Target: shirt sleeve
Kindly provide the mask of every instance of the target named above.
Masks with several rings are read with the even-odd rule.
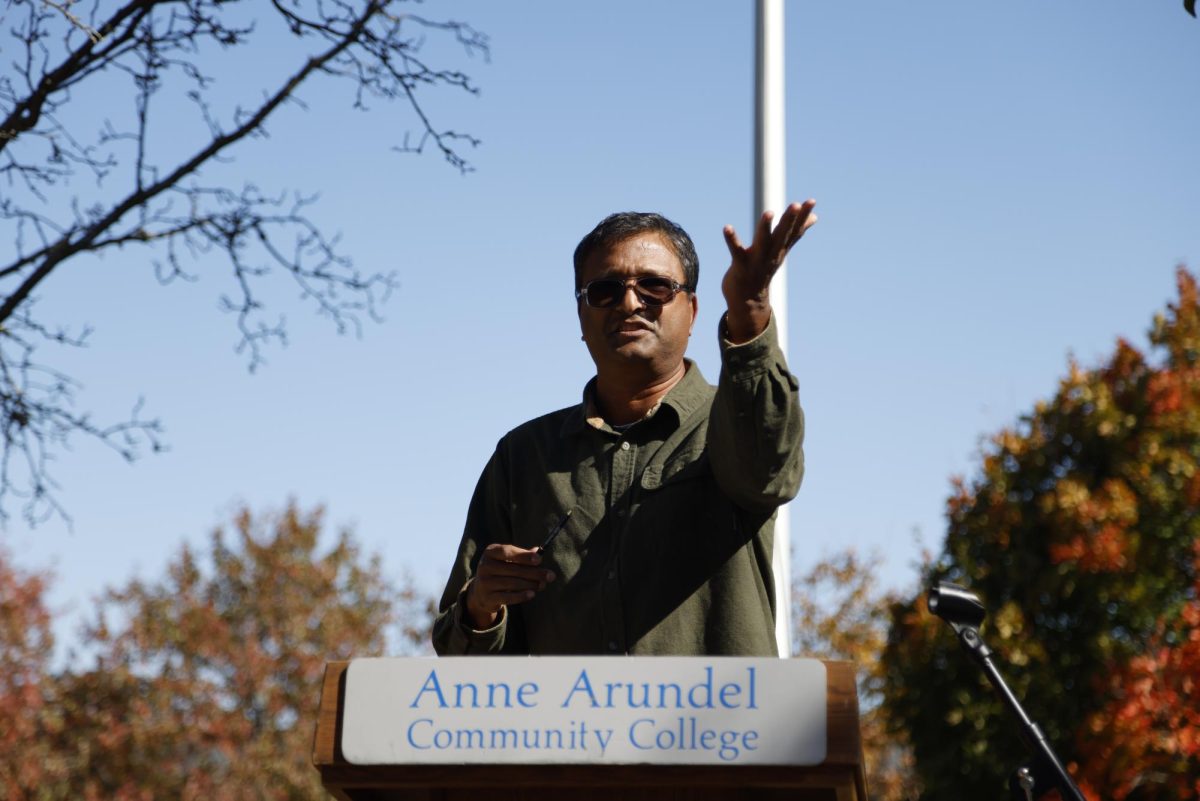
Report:
[[[508,507],[508,484],[502,453],[503,439],[480,477],[469,507],[463,537],[440,603],[431,636],[435,651],[441,656],[455,656],[475,654],[495,654],[511,652],[515,642],[511,635],[511,617],[507,609],[502,610],[496,624],[485,630],[473,630],[466,615],[465,595],[486,546],[492,542],[511,542],[511,528],[506,511]]]
[[[769,513],[795,496],[801,483],[804,467],[803,450],[804,416],[800,405],[797,379],[789,372],[778,342],[774,315],[761,334],[748,342],[735,345],[726,339],[724,316],[720,325],[722,367],[708,427],[708,449],[713,473],[720,487],[738,505],[749,510]]]

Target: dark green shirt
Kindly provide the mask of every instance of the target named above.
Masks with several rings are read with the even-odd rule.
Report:
[[[469,507],[465,530],[433,630],[434,647],[442,655],[503,654],[776,655],[772,558],[774,510],[796,494],[803,474],[803,419],[796,380],[787,370],[772,321],[760,337],[739,346],[722,340],[722,371],[716,389],[707,383],[694,363],[649,416],[620,434],[589,412],[594,379],[584,391],[584,403],[534,419],[502,437],[482,474]],[[551,543],[542,564],[559,576],[532,600],[508,607],[493,628],[475,632],[466,620],[462,594],[486,545],[496,542],[536,548],[569,510],[574,510],[564,531]]]

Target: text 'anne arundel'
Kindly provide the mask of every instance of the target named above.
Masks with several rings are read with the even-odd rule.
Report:
[[[703,669],[703,678],[693,684],[670,682],[653,683],[649,682],[593,681],[586,668],[581,670],[568,691],[554,702],[562,709],[757,709],[756,667],[747,667],[737,680],[715,684],[713,667],[708,666]],[[534,708],[540,705],[541,686],[536,682],[457,682],[444,685],[433,668],[409,705],[410,708],[471,709],[495,709]]]

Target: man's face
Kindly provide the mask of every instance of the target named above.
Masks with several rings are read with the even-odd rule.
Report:
[[[697,302],[694,293],[680,291],[664,306],[648,306],[638,296],[630,283],[618,304],[603,309],[591,308],[582,298],[577,302],[583,338],[599,371],[612,370],[635,374],[666,375],[676,369],[682,360],[697,312]],[[629,279],[658,275],[685,284],[682,265],[665,239],[657,233],[648,232],[629,237],[603,250],[594,251],[582,265],[581,287],[594,280],[604,278]]]

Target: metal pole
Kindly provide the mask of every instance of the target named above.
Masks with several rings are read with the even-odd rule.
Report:
[[[784,52],[784,0],[756,0],[755,145],[755,222],[766,209],[772,211],[777,221],[786,204]],[[785,658],[791,655],[791,581],[790,514],[786,505],[777,510],[773,558],[776,604],[776,639],[780,656]],[[772,280],[770,296],[781,347],[787,353],[788,327],[786,264]]]

